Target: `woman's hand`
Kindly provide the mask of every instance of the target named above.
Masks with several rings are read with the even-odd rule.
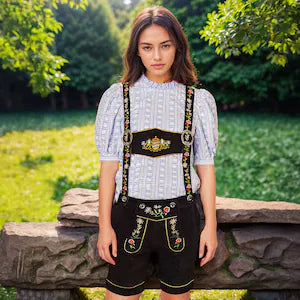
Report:
[[[101,258],[109,263],[116,265],[114,264],[116,264],[111,255],[109,246],[112,245],[112,253],[115,258],[117,255],[117,241],[116,234],[112,226],[111,225],[107,225],[100,228],[98,238],[97,246],[98,252]]]
[[[212,227],[206,225],[202,231],[200,235],[200,237],[199,258],[201,258],[204,254],[204,249],[206,245],[207,250],[206,255],[201,259],[200,264],[201,267],[208,262],[213,259],[214,256],[218,245],[217,234],[216,230]]]

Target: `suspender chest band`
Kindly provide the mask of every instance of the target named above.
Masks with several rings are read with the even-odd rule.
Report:
[[[185,188],[186,192],[186,199],[191,202],[194,198],[192,193],[190,167],[190,156],[194,139],[192,132],[194,90],[192,86],[186,86],[185,116],[183,130],[181,133],[168,131],[157,128],[150,128],[134,132],[131,132],[130,127],[130,108],[129,85],[127,81],[123,86],[124,110],[124,133],[122,139],[124,147],[123,154],[123,172],[121,197],[121,201],[126,204],[128,200],[128,179],[131,154],[137,154],[155,157],[177,153],[182,153],[182,162]]]
[[[183,153],[183,145],[181,141],[181,133],[178,133],[166,131],[156,128],[135,132],[132,132],[133,138],[131,145],[131,153],[138,154],[155,157],[175,153]]]

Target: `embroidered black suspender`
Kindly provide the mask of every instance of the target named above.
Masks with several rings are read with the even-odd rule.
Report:
[[[129,170],[131,154],[138,154],[156,157],[176,153],[183,153],[182,158],[183,174],[187,200],[192,201],[193,199],[191,181],[190,162],[190,157],[193,143],[192,124],[193,118],[194,88],[191,86],[186,86],[185,118],[184,123],[184,129],[181,133],[168,131],[157,128],[149,128],[141,131],[131,132],[130,127],[130,108],[129,85],[127,81],[123,86],[124,112],[124,133],[122,138],[124,147],[123,150],[123,169],[122,182],[121,201],[125,204],[128,200],[128,184]]]
[[[192,190],[191,179],[190,164],[190,160],[191,150],[194,139],[192,133],[193,110],[194,98],[194,89],[190,86],[186,86],[186,95],[185,112],[184,129],[182,133],[183,153],[182,160],[183,170],[184,182],[186,191],[187,201],[193,201]]]

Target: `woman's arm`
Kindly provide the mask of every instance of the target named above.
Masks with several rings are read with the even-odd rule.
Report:
[[[216,230],[217,232],[216,206],[216,178],[215,174],[214,165],[196,165],[197,173],[200,179],[200,194],[202,202],[204,212],[205,216],[205,225],[203,230],[201,233],[199,255],[199,257],[202,257],[204,253],[204,246],[206,245],[207,249],[207,253],[205,257],[201,261],[200,267],[213,258],[218,244]]]
[[[113,229],[111,225],[111,211],[114,198],[116,184],[115,179],[116,172],[118,171],[119,165],[119,161],[102,161],[100,167],[99,190],[99,234],[98,241],[97,245],[100,257],[110,263],[115,264],[115,262],[112,258],[110,254],[109,247],[112,243],[112,252],[115,257],[117,256],[117,245],[116,236]]]
[[[216,216],[216,180],[214,168],[214,165],[196,165],[196,169],[200,180],[200,190],[201,198],[205,215],[205,225],[206,225],[216,230],[217,223]]]
[[[111,211],[112,205],[114,198],[116,181],[115,183],[115,176],[118,170],[119,166],[119,161],[102,161],[100,167],[99,190],[99,229],[106,226],[111,225]]]

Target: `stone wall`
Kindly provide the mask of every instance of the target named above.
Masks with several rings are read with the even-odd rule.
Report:
[[[57,222],[22,223],[8,222],[3,225],[0,242],[0,283],[7,287],[16,287],[18,291],[18,299],[26,299],[27,295],[32,295],[27,299],[77,299],[76,288],[81,286],[90,287],[98,287],[105,286],[105,280],[108,270],[108,264],[99,257],[96,245],[98,237],[98,190],[75,188],[66,192],[63,199],[60,210],[57,216]],[[247,289],[253,292],[254,299],[300,299],[300,205],[286,202],[247,200],[217,197],[218,247],[214,258],[204,266],[196,268],[196,278],[194,282],[194,289]],[[159,288],[157,264],[151,264],[147,271],[149,278],[145,288]]]

